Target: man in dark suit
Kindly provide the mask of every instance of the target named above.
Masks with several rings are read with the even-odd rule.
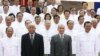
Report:
[[[35,33],[35,25],[31,23],[29,24],[28,25],[28,29],[29,33],[23,35],[21,41],[21,56],[44,56],[44,48],[43,39],[42,35]]]
[[[65,29],[64,25],[60,24],[62,25],[58,25],[58,31],[59,33],[58,34],[53,36],[51,40],[51,56],[72,56],[72,41],[70,36],[65,34],[64,33]]]
[[[26,12],[29,13],[30,13],[30,9],[31,9],[33,5],[33,1],[32,0],[28,0],[27,4],[28,4],[26,7]]]
[[[42,13],[43,10],[42,10],[44,6],[44,1],[43,0],[39,0],[38,3],[38,7],[35,9],[37,10],[36,14],[38,14],[38,15]]]

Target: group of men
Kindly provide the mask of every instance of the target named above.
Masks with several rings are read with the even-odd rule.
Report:
[[[11,6],[9,5],[9,1],[7,0],[3,0],[2,3],[4,5],[0,6],[0,56],[99,56],[100,50],[100,30],[100,12],[99,14],[100,9],[98,9],[97,13],[93,10],[95,9],[88,9],[88,3],[86,2],[82,2],[82,9],[77,11],[76,12],[76,8],[73,7],[68,10],[64,10],[64,9],[63,5],[57,5],[55,0],[51,0],[51,4],[49,5],[44,5],[44,1],[43,0],[39,0],[38,3],[39,4],[38,7],[33,7],[32,4],[32,0],[30,0],[28,1],[28,5],[27,7],[20,5],[19,4],[19,0],[15,0],[15,5]]]

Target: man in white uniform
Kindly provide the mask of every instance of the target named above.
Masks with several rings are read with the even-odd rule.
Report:
[[[6,30],[7,37],[1,39],[0,44],[0,56],[20,56],[20,43],[19,39],[18,39],[15,37],[13,37],[13,28],[11,27],[7,27]]]
[[[40,31],[43,30],[43,23],[41,23],[41,19],[40,16],[36,16],[35,18],[35,22],[34,23],[36,27],[36,32],[38,33],[42,32]]]
[[[91,22],[87,21],[84,23],[84,29],[86,30],[78,35],[77,36],[77,41],[76,46],[77,50],[76,48],[77,53],[76,56],[96,56],[98,52],[97,51],[97,35],[96,37],[95,33],[91,32],[91,25],[92,27]]]
[[[15,0],[14,3],[14,4],[11,8],[13,13],[14,13],[15,16],[20,10],[19,0]]]
[[[51,24],[49,20],[46,20],[45,23],[44,30],[42,32],[43,37],[44,41],[44,56],[50,56],[50,45],[51,37],[52,37],[54,33],[51,27]]]
[[[34,7],[33,6],[30,10],[30,19],[33,23],[34,21],[36,16],[38,16],[36,13],[36,8]]]
[[[20,11],[18,14],[17,12],[17,19],[13,24],[12,26],[14,27],[16,36],[19,38],[21,38],[22,35],[26,33],[25,32],[23,29],[27,28],[25,26],[25,22],[23,22],[23,15]]]
[[[51,9],[53,8],[57,8],[59,6],[56,4],[56,0],[51,0],[51,5],[48,5],[47,7],[48,11],[47,9],[48,13],[51,13]]]
[[[64,25],[65,27],[68,20],[70,20],[70,11],[69,10],[65,10],[64,13],[64,19],[60,19],[60,22],[59,23]]]
[[[4,5],[8,5],[9,7],[9,1],[7,0],[1,0],[2,6],[0,6],[0,13],[3,13],[3,7]]]
[[[44,11],[40,14],[38,15],[41,17],[41,21],[44,22],[44,18],[46,13],[47,13],[47,7],[43,7],[42,11],[43,10]]]
[[[3,35],[1,36],[5,37],[6,35],[6,28],[8,27],[12,27],[12,18],[9,16],[8,15],[5,19],[5,23],[0,26],[1,29],[0,30],[1,30]],[[15,34],[15,29],[14,31],[14,36]],[[14,29],[14,28],[13,27],[13,29]]]
[[[54,22],[52,24],[52,30],[56,32],[57,35],[58,31],[57,29],[59,24],[60,16],[58,15],[54,15],[53,20]]]
[[[74,28],[74,21],[70,20],[67,21],[67,26],[65,30],[65,34],[70,35],[72,39],[72,52],[73,56],[75,56],[76,52],[76,42],[75,37],[77,34],[77,32]]]
[[[84,20],[84,16],[79,16],[78,19],[78,23],[74,26],[76,27],[74,27],[76,31],[77,29],[77,33],[78,31],[79,33],[84,31],[84,26],[83,28]]]
[[[30,19],[30,14],[26,12],[26,10],[25,6],[20,6],[20,12],[23,13],[23,20],[25,23],[25,20],[30,20],[31,18]]]
[[[7,5],[4,5],[3,8],[3,13],[1,13],[1,15],[3,18],[3,23],[5,23],[5,19],[7,15],[8,16],[11,12],[9,11],[10,9],[8,8],[11,8]]]

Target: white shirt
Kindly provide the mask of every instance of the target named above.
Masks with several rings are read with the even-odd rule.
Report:
[[[81,26],[78,22],[78,24],[76,24],[74,28],[75,28],[75,30],[79,33],[84,31],[84,24],[83,26],[84,22]]]
[[[66,19],[61,19],[60,18],[59,23],[64,25],[66,28],[67,22],[69,19],[68,20]]]
[[[58,29],[57,31],[59,23],[57,24],[53,23],[52,25],[52,29],[55,33],[56,35],[58,33]]]
[[[15,17],[19,11],[20,13],[20,5],[15,6],[17,5],[13,5],[11,9],[12,9],[12,12],[14,13]]]
[[[0,39],[2,39],[4,35],[2,28],[0,26]]]
[[[34,17],[31,13],[29,16],[31,21],[34,22],[35,21],[35,17],[39,15],[35,14]]]
[[[44,31],[43,29],[42,33],[44,41],[44,54],[50,54],[50,44],[51,38],[54,32],[53,32],[51,28],[48,30],[47,31],[44,27]]]
[[[72,41],[72,54],[76,54],[76,37],[75,36],[77,35],[77,31],[73,29],[72,30],[66,29],[65,32],[65,34],[69,35],[70,37],[71,35]]]
[[[35,24],[36,30],[36,32],[41,34],[41,30],[43,30],[44,25],[40,23],[39,25]]]
[[[96,37],[95,33],[91,32],[87,33],[85,31],[77,35],[77,44],[76,45],[77,47],[76,52],[77,50],[76,56],[96,56],[97,54],[97,35]]]
[[[20,22],[20,23],[16,21],[12,24],[13,28],[14,26],[15,32],[16,37],[21,38],[23,34],[24,34],[28,31],[26,29],[25,31],[26,27],[24,22]]]
[[[41,21],[44,22],[44,19],[45,15],[46,14],[42,13],[38,15],[41,17]]]
[[[65,18],[64,13],[60,14],[59,13],[60,19],[64,19]]]
[[[74,14],[70,14],[70,18],[69,19],[75,22],[73,23],[76,24],[77,24],[78,20],[78,16],[77,18],[78,15]]]
[[[0,6],[0,14],[4,13],[3,6]],[[12,12],[12,6],[9,6],[9,8],[8,12]]]
[[[1,15],[3,19],[2,23],[4,24],[5,22],[6,17],[11,13],[9,11],[7,14],[1,13],[3,14],[0,14]]]
[[[30,14],[26,12],[24,12],[23,15],[23,19],[24,23],[26,20],[30,20],[34,18],[31,18]],[[32,20],[32,22],[33,22],[33,21]]]
[[[20,44],[21,44],[19,40],[20,39],[15,38],[17,37],[12,37],[10,38],[6,37],[2,39],[1,38],[0,45],[0,56],[21,56],[21,50],[20,47],[21,49]]]
[[[51,13],[51,9],[53,8],[57,8],[59,6],[55,4],[56,5],[48,5],[47,8],[47,12],[50,13]]]
[[[3,37],[7,37],[6,34],[6,29],[8,26],[6,24],[2,24],[0,28],[2,36]],[[17,35],[15,33],[15,29],[12,25],[12,23],[9,27],[12,27],[14,31],[13,36]]]

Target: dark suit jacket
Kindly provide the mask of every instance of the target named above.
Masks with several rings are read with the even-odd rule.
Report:
[[[44,46],[43,39],[42,35],[40,35],[36,33],[35,34],[33,42],[33,46],[31,43],[30,37],[28,32],[26,35],[25,33],[22,37],[21,42],[21,56],[44,56]]]
[[[54,35],[51,40],[51,56],[72,56],[72,41],[70,36],[69,35],[65,35],[64,33],[64,37],[63,42],[61,39],[59,35],[59,34],[55,35]]]
[[[29,13],[30,13],[30,10],[28,6],[26,8],[26,12]]]
[[[36,10],[36,14],[40,15],[39,14],[41,13],[42,13],[42,12],[39,6],[38,8],[37,6]]]

